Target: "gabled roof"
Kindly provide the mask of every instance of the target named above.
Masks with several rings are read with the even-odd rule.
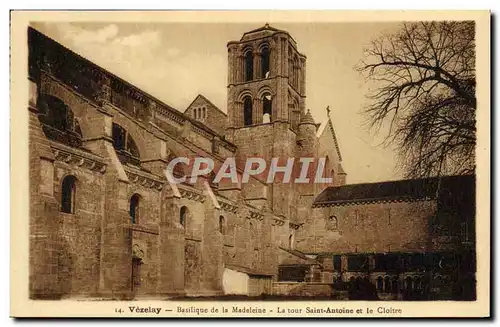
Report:
[[[272,27],[267,23],[265,25],[256,29],[254,29],[250,31],[244,33],[243,35],[245,35],[249,34],[266,30],[268,30],[276,32],[285,32],[286,34],[286,31],[282,30]]]
[[[184,113],[194,104],[196,100],[201,99],[206,102],[221,113],[226,116],[228,115],[224,112],[209,100],[208,98],[201,94],[198,94],[193,100],[186,108],[184,111]]]
[[[299,264],[314,265],[319,264],[316,260],[309,257],[302,252],[300,251],[287,248],[280,246],[278,248],[286,252],[291,256],[281,262],[280,261],[280,265],[294,265]]]
[[[223,265],[225,266],[224,267],[228,269],[233,270],[244,273],[249,275],[258,276],[272,276],[273,274],[261,271],[255,270],[250,268],[232,264],[227,263]]]
[[[315,206],[341,204],[357,202],[402,201],[410,201],[420,199],[435,199],[439,190],[440,192],[454,190],[469,190],[475,186],[475,177],[472,175],[463,175],[461,176],[443,176],[439,178],[435,177],[420,179],[413,179],[371,183],[353,184],[327,188],[317,196],[313,204]]]
[[[316,135],[317,138],[320,138],[327,129],[328,128],[331,132],[336,150],[337,153],[340,161],[342,161],[342,158],[338,141],[336,135],[334,127],[329,115],[328,114],[328,118],[320,124],[317,130]]]
[[[275,28],[266,23],[265,25],[255,29],[249,31],[244,33],[239,41],[243,41],[245,39],[251,38],[251,36],[249,35],[260,32],[267,31],[271,32],[271,34],[278,33],[283,33],[287,35],[290,39],[293,42],[291,42],[296,49],[297,45],[295,40],[287,31]],[[305,58],[306,56],[302,54],[299,53],[299,55]],[[228,43],[232,43],[235,41],[231,41]]]

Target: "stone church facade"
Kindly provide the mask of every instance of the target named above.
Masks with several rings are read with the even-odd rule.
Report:
[[[403,273],[372,274],[360,268],[367,261],[370,272],[375,268],[378,254],[395,253],[456,252],[472,245],[452,235],[464,230],[464,225],[454,223],[453,233],[445,237],[430,232],[430,217],[436,217],[440,207],[439,194],[413,194],[402,186],[380,196],[377,190],[384,187],[368,187],[353,193],[346,181],[339,145],[330,118],[318,125],[306,109],[306,56],[300,53],[294,39],[286,32],[267,25],[244,34],[240,40],[228,43],[228,78],[227,115],[201,94],[182,113],[73,52],[32,28],[28,28],[29,62],[30,244],[30,298],[102,298],[125,299],[147,297],[193,296],[291,294],[304,282],[312,287],[308,292],[318,294],[337,281],[349,281],[353,277],[369,278],[374,284],[397,278],[401,290],[408,276]],[[201,176],[194,182],[170,183],[164,169],[176,157],[203,157],[212,159],[219,168],[227,157],[236,157],[240,176],[246,157],[259,157],[268,162],[273,158],[326,158],[324,176],[333,178],[331,184],[268,182],[259,176],[251,176],[248,183],[234,183],[224,179],[216,183],[212,174]],[[349,273],[349,254],[364,253],[357,268]],[[174,176],[187,176],[191,170],[176,165]],[[468,213],[468,226],[473,225],[473,211]],[[388,296],[398,297],[393,290]]]

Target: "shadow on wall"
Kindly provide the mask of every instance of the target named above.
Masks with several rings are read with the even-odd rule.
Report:
[[[58,256],[58,268],[59,272],[58,277],[58,282],[60,289],[61,294],[60,294],[62,298],[71,296],[72,288],[73,257],[70,251],[70,247],[67,241],[61,236],[59,245],[60,244]]]

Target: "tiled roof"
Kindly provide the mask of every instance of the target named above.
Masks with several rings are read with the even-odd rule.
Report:
[[[327,188],[321,193],[317,197],[314,202],[314,206],[328,205],[355,202],[400,201],[410,201],[418,199],[435,198],[439,185],[439,196],[443,195],[443,192],[471,191],[474,195],[475,175],[463,175],[461,176],[443,176],[439,178],[434,177],[422,179],[416,179],[402,180],[373,183],[353,184]]]
[[[244,35],[253,33],[265,30],[268,30],[276,32],[285,32],[285,31],[277,29],[277,28],[272,27],[267,23],[263,26],[258,28],[244,33]]]

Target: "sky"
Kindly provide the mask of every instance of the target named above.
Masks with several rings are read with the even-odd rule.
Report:
[[[243,33],[266,24],[224,23],[48,23],[38,22],[32,26],[77,53],[175,108],[183,112],[198,94],[203,94],[225,113],[227,105],[227,42],[240,39]],[[399,23],[275,23],[269,22],[271,26],[288,31],[297,42],[299,51],[307,56],[306,69],[306,108],[310,110],[316,122],[321,122],[327,118],[326,106],[330,106],[332,120],[343,158],[343,167],[347,174],[347,183],[374,182],[399,179],[403,176],[396,166],[397,155],[393,147],[380,146],[387,131],[383,128],[377,133],[366,126],[367,117],[361,111],[370,101],[366,98],[371,86],[355,68],[363,58],[364,49],[381,34],[397,31]]]

